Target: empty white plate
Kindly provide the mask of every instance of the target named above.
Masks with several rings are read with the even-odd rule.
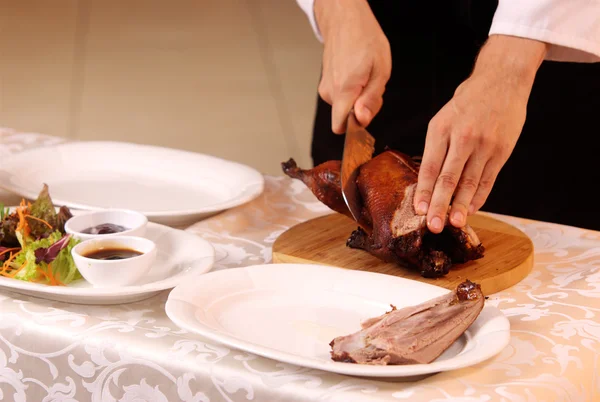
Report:
[[[216,213],[248,202],[260,195],[264,187],[263,175],[248,166],[208,155],[166,148],[122,142],[74,142],[29,150],[4,159],[0,163],[0,187],[31,199],[36,198],[44,183],[48,184],[51,196],[56,205],[66,205],[71,208],[89,210],[108,208],[120,208],[137,210],[143,213],[152,221],[173,226],[186,225]]]
[[[399,308],[417,304],[449,292],[443,288],[394,276],[309,264],[269,264],[213,272],[179,285],[171,291],[166,304],[166,312],[172,321],[182,328],[228,346],[286,363],[349,375],[379,377],[410,377],[467,367],[483,361],[500,352],[509,343],[510,327],[508,319],[495,307],[486,305],[477,319],[466,332],[435,361],[429,364],[375,366],[336,362],[330,359],[330,341],[337,336],[350,334],[360,329],[361,322],[390,310],[390,303]]]
[[[135,284],[127,286],[110,288],[94,288],[86,280],[79,280],[64,286],[52,286],[4,277],[0,277],[0,287],[17,293],[53,300],[78,304],[113,304],[137,301],[151,297],[166,289],[170,289],[183,282],[189,282],[192,277],[195,281],[198,276],[209,271],[213,266],[215,258],[214,249],[210,243],[194,234],[155,223],[149,221],[145,236],[157,243],[158,252],[157,258],[148,274]]]

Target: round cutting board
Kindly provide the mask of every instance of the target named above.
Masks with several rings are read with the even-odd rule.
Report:
[[[518,283],[531,272],[533,265],[533,244],[530,238],[517,228],[502,221],[483,214],[475,214],[467,220],[476,232],[485,248],[484,256],[480,259],[462,264],[454,264],[447,275],[441,278],[424,278],[418,272],[397,264],[383,262],[365,251],[346,247],[346,240],[357,227],[356,223],[342,214],[334,213],[304,222],[289,229],[277,238],[273,246],[273,263],[306,263],[330,265],[350,269],[368,271],[398,276],[428,283],[454,290],[458,284],[468,279],[481,285],[482,292],[487,295],[501,291]]]

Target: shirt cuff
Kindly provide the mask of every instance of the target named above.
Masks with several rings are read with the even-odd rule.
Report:
[[[600,1],[578,0],[539,0],[535,1],[527,0],[500,0],[491,27],[489,34],[500,34],[527,38],[544,42],[550,44],[545,60],[568,62],[600,62],[600,56],[600,5]]]
[[[321,33],[317,24],[316,19],[314,12],[314,0],[296,0],[299,6],[306,15],[307,16],[314,33],[317,39],[323,44],[323,39]]]

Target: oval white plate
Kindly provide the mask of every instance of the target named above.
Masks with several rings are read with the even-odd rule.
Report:
[[[74,209],[90,210],[108,208],[120,208],[137,210],[143,213],[152,221],[173,226],[186,225],[221,211],[249,202],[262,193],[264,186],[263,175],[248,166],[208,155],[160,147],[121,142],[99,142],[92,141],[64,143],[50,147],[36,148],[16,154],[0,162],[0,187],[31,199],[36,198],[44,183],[48,183],[53,202],[57,205],[66,205]]]
[[[65,286],[51,286],[43,284],[22,281],[4,277],[0,277],[0,287],[18,293],[58,301],[80,304],[111,304],[132,302],[142,300],[153,296],[164,290],[173,288],[177,285],[207,272],[213,267],[215,256],[214,249],[210,243],[194,234],[155,223],[149,221],[145,237],[157,242],[158,251],[157,258],[148,275],[134,285],[111,288],[94,288],[86,280],[80,280]]]
[[[415,281],[387,275],[308,264],[269,264],[211,272],[192,281],[180,284],[170,292],[166,305],[166,312],[172,321],[182,328],[228,346],[286,363],[348,375],[380,377],[398,377],[415,376],[467,367],[486,360],[501,351],[509,343],[510,327],[508,319],[495,307],[486,305],[477,319],[465,333],[437,360],[429,364],[386,366],[373,366],[331,361],[329,342],[336,336],[349,334],[359,329],[361,321],[388,312],[392,303],[399,308],[419,303],[446,293],[447,289]]]

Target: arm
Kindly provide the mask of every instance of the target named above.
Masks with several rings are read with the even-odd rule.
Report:
[[[452,225],[459,227],[466,223],[466,216],[474,213],[483,206],[501,169],[510,156],[519,137],[525,120],[528,99],[538,69],[544,60],[571,62],[600,62],[600,2],[596,0],[500,0],[491,26],[489,38],[479,53],[472,74],[457,89],[453,97],[434,117],[429,124],[414,205],[418,213],[426,214],[429,228],[437,234],[442,230],[444,217],[454,195],[449,215]]]
[[[391,73],[391,50],[387,39],[366,0],[296,0],[307,15],[317,37],[323,44],[322,74],[318,89],[320,97],[332,107],[332,132],[343,135],[349,111],[354,108],[357,120],[366,127],[382,107],[384,90]]]
[[[548,43],[549,47],[545,59],[547,60],[573,62],[600,62],[600,0],[500,0],[494,16],[489,35],[508,35],[531,39]]]
[[[418,214],[427,215],[427,225],[433,233],[441,233],[445,216],[452,199],[452,204],[449,214],[450,223],[457,227],[465,226],[467,216],[475,213],[483,206],[501,169],[511,154],[521,133],[525,121],[527,104],[537,71],[547,54],[548,45],[543,42],[506,35],[491,35],[480,51],[471,75],[457,88],[453,97],[431,120],[427,131],[424,152],[420,168],[414,207]]]
[[[549,47],[546,56],[546,60],[574,62],[600,62],[600,1],[576,0],[499,0],[489,34],[494,35],[506,35],[532,39],[548,43]],[[295,0],[306,15],[317,39],[324,42],[314,15],[314,0]]]

